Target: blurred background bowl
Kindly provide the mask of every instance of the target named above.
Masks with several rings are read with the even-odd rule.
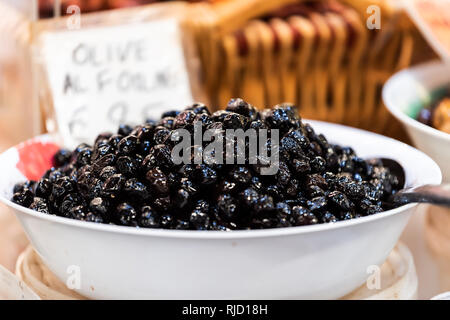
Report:
[[[383,100],[390,113],[400,121],[406,129],[413,142],[417,147],[435,160],[442,170],[444,181],[450,182],[450,134],[444,132],[422,123],[415,119],[422,108],[431,104],[436,92],[450,87],[450,66],[446,65],[441,62],[436,61],[424,64],[400,72],[394,75],[386,84],[383,89]]]

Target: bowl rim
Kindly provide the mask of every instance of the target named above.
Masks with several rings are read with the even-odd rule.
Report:
[[[0,201],[9,207],[14,209],[16,214],[20,213],[28,215],[34,218],[42,219],[53,223],[85,229],[138,236],[150,236],[164,238],[207,239],[227,240],[240,239],[250,239],[266,237],[277,237],[304,234],[316,232],[329,231],[353,226],[385,218],[397,214],[405,213],[419,205],[416,203],[408,204],[400,207],[385,211],[372,215],[331,223],[323,223],[315,225],[298,226],[279,228],[248,230],[233,230],[228,232],[207,230],[183,230],[142,228],[109,224],[91,223],[58,216],[41,213],[14,203],[0,192]],[[313,124],[325,125],[361,133],[366,135],[369,134],[399,144],[429,160],[437,170],[436,183],[441,183],[442,179],[442,174],[440,169],[434,160],[421,151],[400,141],[372,132],[343,125],[322,121],[303,119],[302,121]],[[0,156],[17,147],[16,145],[1,153]],[[31,139],[49,137],[48,133]]]
[[[432,136],[436,138],[444,139],[450,141],[450,134],[425,124],[409,116],[399,109],[398,106],[391,102],[390,96],[390,92],[395,86],[394,84],[400,81],[404,77],[416,77],[416,75],[423,73],[434,73],[435,69],[439,69],[446,64],[442,62],[438,60],[418,65],[398,72],[389,78],[383,87],[382,92],[382,98],[385,106],[392,115],[402,123],[414,128],[421,132]]]

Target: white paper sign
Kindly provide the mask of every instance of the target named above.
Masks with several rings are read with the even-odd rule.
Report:
[[[52,94],[57,123],[65,146],[73,147],[82,142],[92,143],[97,134],[106,131],[116,131],[119,123],[138,124],[149,118],[158,118],[164,110],[176,108],[180,109],[193,102],[180,36],[177,19],[169,18],[161,20],[138,24],[84,29],[75,31],[53,32],[43,35],[43,55]]]

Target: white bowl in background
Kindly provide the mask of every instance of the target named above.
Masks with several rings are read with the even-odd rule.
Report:
[[[450,134],[441,131],[420,122],[415,119],[417,114],[421,108],[430,104],[433,98],[434,92],[450,86],[450,65],[446,65],[441,62],[437,61],[428,63],[398,72],[387,81],[383,89],[383,97],[384,103],[390,112],[395,117],[404,125],[413,142],[417,147],[435,160],[442,170],[444,181],[450,182]]]
[[[18,169],[19,151],[24,147],[20,145],[0,155],[0,199],[15,212],[32,244],[47,266],[65,283],[79,272],[81,286],[77,291],[87,297],[98,299],[279,299],[287,298],[304,299],[332,299],[344,296],[363,284],[373,272],[373,265],[381,265],[395,245],[410,216],[416,209],[418,205],[412,204],[370,216],[337,223],[274,229],[224,232],[216,231],[193,231],[146,229],[90,223],[39,213],[10,202],[12,185],[26,179]],[[360,156],[367,158],[378,157],[394,158],[405,168],[407,185],[414,186],[430,183],[435,184],[441,183],[441,174],[437,165],[425,154],[401,142],[369,132],[324,122],[310,121],[317,132],[321,132],[334,143],[352,146]],[[51,141],[50,136],[41,136],[24,144]],[[36,150],[31,157],[44,158]]]
[[[438,295],[431,298],[431,300],[450,300],[450,292],[445,292],[443,293],[442,293]]]

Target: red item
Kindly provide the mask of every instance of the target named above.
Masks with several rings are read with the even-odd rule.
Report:
[[[17,147],[17,150],[19,154],[19,160],[16,166],[19,171],[29,180],[39,180],[46,171],[52,167],[52,160],[54,155],[60,148],[59,146],[53,143],[44,143],[40,141],[35,140],[31,140],[22,144]]]

